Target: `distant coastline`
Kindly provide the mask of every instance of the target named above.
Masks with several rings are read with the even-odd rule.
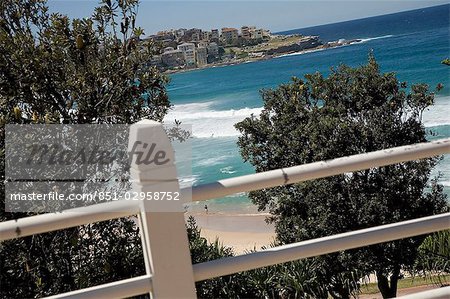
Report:
[[[341,40],[326,43],[311,48],[307,48],[299,51],[291,50],[287,46],[287,50],[272,54],[266,55],[262,55],[258,57],[250,57],[228,61],[218,62],[204,65],[204,66],[192,68],[175,69],[171,69],[164,71],[164,74],[169,74],[182,73],[219,67],[223,67],[248,63],[267,60],[289,56],[294,55],[301,55],[313,52],[322,51],[360,43],[364,41],[364,39],[355,39],[349,40],[339,39]],[[310,38],[309,36],[304,38]]]

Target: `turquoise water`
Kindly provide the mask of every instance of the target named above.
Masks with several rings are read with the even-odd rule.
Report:
[[[367,54],[372,50],[384,72],[396,72],[398,79],[410,83],[427,83],[433,88],[439,83],[443,83],[445,87],[436,95],[436,104],[424,114],[424,124],[438,136],[429,139],[450,137],[450,68],[439,62],[450,55],[449,50],[449,5],[390,15],[291,31],[297,33],[313,34],[324,36],[324,40],[359,38],[361,43],[338,48],[298,55],[291,55],[270,60],[237,65],[199,70],[172,75],[169,87],[169,95],[174,107],[167,117],[166,122],[176,119],[193,126],[192,155],[192,171],[195,185],[254,172],[253,168],[242,161],[236,143],[238,134],[232,125],[248,116],[259,113],[263,104],[259,94],[259,89],[275,87],[281,83],[289,81],[292,76],[302,77],[305,73],[321,72],[327,75],[332,67],[343,63],[352,66],[356,66],[367,63]],[[209,202],[209,209],[216,212],[241,211],[246,214],[255,210],[244,193]],[[440,181],[446,188],[446,193],[450,196],[450,158],[448,154],[435,170],[435,174],[441,173]]]

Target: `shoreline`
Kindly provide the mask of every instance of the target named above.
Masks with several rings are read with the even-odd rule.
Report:
[[[354,39],[341,43],[337,43],[330,45],[329,44],[321,45],[317,47],[311,48],[296,52],[289,52],[276,54],[250,58],[224,62],[214,63],[205,65],[205,66],[187,69],[169,70],[164,71],[163,74],[168,75],[203,70],[213,68],[224,67],[243,64],[256,62],[270,60],[278,58],[300,55],[332,49],[343,47],[355,44],[359,44],[364,41],[361,39]]]
[[[201,236],[205,238],[211,243],[218,239],[221,244],[232,248],[235,254],[241,254],[254,249],[258,250],[265,246],[269,246],[274,240],[276,235],[273,224],[268,224],[264,221],[269,214],[231,214],[192,213],[188,212],[184,215],[187,220],[189,216],[193,216],[199,229],[201,230]]]
[[[257,57],[259,58],[254,58],[250,60],[238,60],[230,62],[224,62],[208,64],[204,66],[200,67],[193,68],[187,69],[171,70],[167,70],[162,73],[166,75],[167,75],[197,71],[209,69],[214,68],[220,68],[230,66],[243,64],[256,62],[275,58],[277,57]]]

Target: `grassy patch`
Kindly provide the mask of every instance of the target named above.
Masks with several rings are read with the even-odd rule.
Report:
[[[264,43],[255,46],[251,46],[246,48],[246,51],[251,52],[268,51],[266,50],[273,49],[278,48],[278,47],[291,45],[299,41],[299,36],[288,36],[284,37],[275,37]]]
[[[421,277],[417,276],[415,277],[410,277],[399,280],[398,285],[398,289],[402,289],[420,286],[426,285],[430,285],[434,284],[432,280],[429,278]],[[379,291],[376,283],[368,283],[370,284],[362,285],[361,288],[361,293],[364,294],[372,294],[379,293]],[[441,276],[441,281],[444,282],[450,283],[450,275],[444,275],[446,276]]]

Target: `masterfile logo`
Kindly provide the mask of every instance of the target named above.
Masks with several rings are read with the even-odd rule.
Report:
[[[135,141],[131,151],[127,152],[119,150],[102,150],[100,146],[96,145],[91,148],[82,147],[75,150],[66,149],[60,144],[52,144],[50,145],[38,143],[29,145],[29,156],[26,162],[27,165],[41,165],[45,164],[52,165],[62,165],[103,164],[105,165],[114,163],[114,161],[121,161],[127,158],[130,165],[133,154],[137,156],[135,163],[139,165],[141,164],[148,165],[152,164],[159,165],[167,164],[170,160],[164,150],[157,150],[157,144],[153,143],[149,144],[145,142]],[[140,145],[143,150],[137,150]]]
[[[151,205],[152,211],[172,211],[175,206],[174,202],[186,202],[190,200],[191,174],[191,146],[189,138],[178,139],[167,137],[174,135],[174,129],[152,121],[141,128],[139,124],[129,125],[114,125],[110,124],[100,125],[6,125],[6,149],[5,174],[6,198],[5,203],[7,211],[36,212],[53,212],[108,201],[122,200],[135,201],[152,201],[158,203]],[[185,134],[190,133],[190,125],[179,129]],[[183,197],[179,189],[183,187]]]

